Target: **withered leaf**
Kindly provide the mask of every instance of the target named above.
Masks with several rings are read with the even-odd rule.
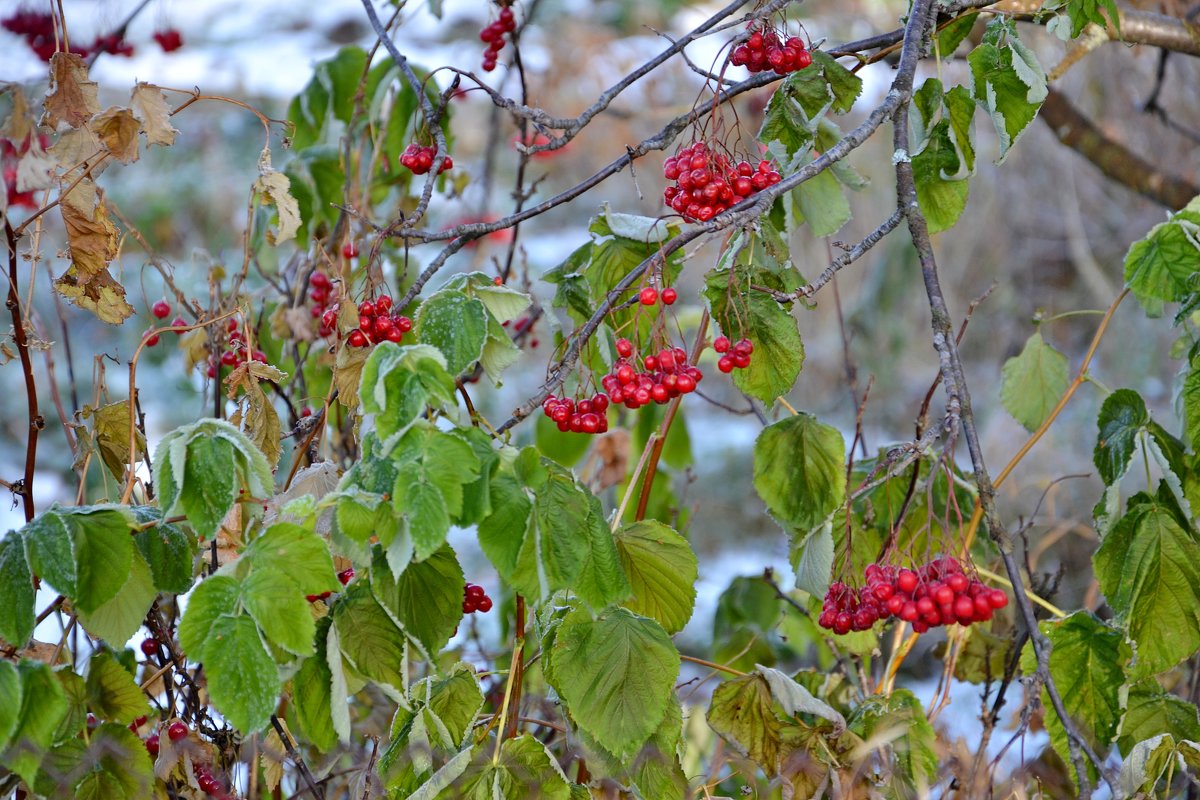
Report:
[[[17,168],[16,188],[18,192],[23,192],[46,189],[53,185],[56,163],[40,146],[35,138],[25,155],[20,158]]]
[[[362,371],[371,349],[342,346],[337,353],[334,366],[333,381],[338,391],[338,401],[351,410],[359,405],[359,385]]]
[[[240,389],[246,391],[240,410],[239,424],[242,430],[263,452],[272,468],[277,464],[282,452],[281,442],[282,432],[278,413],[260,385],[260,381],[269,380],[277,383],[286,379],[287,375],[273,366],[252,361],[239,364],[226,380],[228,396],[232,399]]]
[[[105,146],[93,131],[86,127],[62,133],[47,152],[56,161],[63,171],[63,179],[69,181],[77,177],[76,171],[81,171],[89,160],[96,161],[98,156],[105,152]],[[110,162],[106,159],[92,169],[91,174],[93,178],[101,174]]]
[[[63,296],[78,307],[91,311],[101,321],[111,324],[118,325],[134,314],[134,310],[125,299],[125,289],[105,271],[85,281],[81,281],[73,264],[54,284],[56,290]]]
[[[94,185],[89,179],[81,182],[64,197],[60,207],[67,233],[72,265],[78,283],[87,283],[107,270],[108,265],[117,254],[118,232],[111,220],[105,206],[97,197]]]
[[[185,372],[190,373],[198,363],[206,363],[209,357],[208,334],[202,327],[180,335],[178,345],[185,355]]]
[[[131,104],[136,118],[141,121],[148,145],[171,146],[179,132],[170,125],[170,109],[163,93],[158,87],[150,84],[139,82],[132,91]]]
[[[138,136],[141,126],[130,109],[113,106],[98,115],[91,121],[90,126],[114,158],[122,163],[129,164],[138,159]]]
[[[57,52],[50,59],[50,90],[44,102],[45,113],[41,123],[56,130],[64,123],[71,128],[80,128],[100,110],[97,95],[99,85],[89,79],[87,64],[81,56],[68,52]]]
[[[94,440],[99,449],[103,462],[117,479],[123,479],[130,460],[129,445],[129,405],[127,400],[106,405],[94,410],[86,407],[83,412],[84,417],[94,416],[93,428],[94,432]],[[145,439],[141,432],[135,429],[136,460],[141,460],[145,454]]]
[[[272,168],[270,149],[264,149],[260,157],[259,166],[259,176],[254,185],[255,197],[261,201],[276,206],[279,222],[277,229],[267,231],[266,236],[269,242],[277,245],[294,237],[299,228],[300,218],[298,202],[290,193],[290,182],[287,176]]]
[[[24,142],[33,130],[33,120],[26,97],[22,89],[16,84],[9,84],[4,91],[10,95],[12,105],[10,113],[3,126],[0,126],[0,135],[14,142]]]

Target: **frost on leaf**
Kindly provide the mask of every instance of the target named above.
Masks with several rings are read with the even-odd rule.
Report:
[[[158,87],[145,83],[137,83],[131,95],[131,104],[134,115],[141,123],[148,145],[171,146],[179,132],[170,125],[170,110],[163,93]]]
[[[97,95],[98,85],[88,78],[88,68],[83,58],[76,54],[68,52],[59,52],[52,55],[50,70],[51,88],[44,102],[46,112],[41,123],[56,130],[64,123],[71,128],[79,128],[100,111]]]
[[[67,233],[71,264],[67,271],[55,281],[55,288],[75,305],[93,312],[100,319],[111,324],[119,324],[135,312],[125,299],[125,289],[108,273],[108,266],[117,253],[118,233],[92,181],[85,179],[63,196],[60,208]]]
[[[256,198],[275,206],[277,210],[279,222],[277,229],[267,231],[267,241],[276,245],[295,237],[300,225],[300,216],[298,203],[290,192],[290,182],[288,177],[271,166],[271,155],[269,149],[264,149],[259,162],[259,178],[255,181],[254,188]]]

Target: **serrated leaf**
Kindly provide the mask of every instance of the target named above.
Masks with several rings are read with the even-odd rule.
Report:
[[[1103,752],[1115,735],[1122,717],[1125,680],[1124,669],[1132,654],[1121,632],[1106,625],[1087,611],[1079,611],[1063,619],[1043,621],[1039,626],[1051,643],[1050,671],[1060,692],[1066,709],[1076,727],[1098,752]],[[1067,734],[1056,714],[1047,714],[1046,722],[1054,748],[1068,764],[1070,760]],[[1037,660],[1031,646],[1027,644],[1022,654],[1022,670],[1028,675],[1037,671]],[[1049,702],[1048,695],[1043,690],[1043,702]]]
[[[23,659],[16,666],[20,682],[20,704],[17,722],[10,738],[11,745],[0,756],[0,763],[21,777],[27,785],[33,785],[38,767],[51,743],[53,733],[68,710],[68,703],[62,686],[48,665]]]
[[[1171,667],[1200,649],[1200,542],[1192,525],[1181,513],[1169,488],[1163,483],[1154,497],[1141,493],[1130,499],[1128,510],[1102,542],[1093,559],[1100,587],[1135,647],[1136,657],[1131,674],[1139,678],[1156,674]]]
[[[556,590],[571,587],[580,574],[591,550],[591,542],[578,534],[587,524],[588,516],[592,513],[590,493],[577,484],[573,476],[560,468],[552,469],[548,480],[534,491],[533,509],[519,552],[516,567],[511,579],[514,588],[531,597],[546,598]]]
[[[1120,35],[1120,14],[1114,0],[1048,0],[1043,5],[1043,10],[1065,13],[1070,23],[1069,39],[1077,39],[1088,24],[1095,24],[1105,28],[1111,25]]]
[[[131,106],[135,115],[141,123],[148,145],[171,146],[179,132],[170,125],[170,111],[161,88],[139,81],[131,92]]]
[[[480,300],[494,319],[500,322],[516,319],[531,304],[531,296],[505,285],[495,285],[493,278],[480,271],[453,276],[445,285],[445,289],[463,292]]]
[[[553,662],[554,685],[578,724],[605,748],[619,757],[633,755],[653,734],[666,712],[680,664],[679,655],[666,632],[655,622],[620,608],[605,610],[595,621],[584,609],[571,612],[558,627],[550,657]]]
[[[264,148],[259,159],[259,175],[252,187],[257,200],[265,204],[274,206],[277,212],[278,224],[274,230],[267,229],[266,238],[269,243],[276,245],[295,237],[301,223],[300,210],[297,202],[290,192],[290,180],[285,174],[274,169],[271,164],[271,154],[269,148]]]
[[[408,476],[400,476],[394,489],[393,502],[394,510],[406,518],[414,546],[417,561],[428,557],[441,547],[448,534],[451,522],[445,496],[437,486],[425,480],[413,480]]]
[[[356,670],[366,678],[402,691],[406,684],[406,677],[403,670],[405,635],[375,598],[366,582],[352,582],[332,608],[333,628],[337,633],[342,653]]]
[[[543,414],[538,414],[535,423],[535,442],[538,450],[551,459],[567,467],[574,467],[588,451],[593,437],[577,433],[560,431],[554,421]]]
[[[291,145],[299,151],[323,140],[334,121],[349,122],[354,109],[355,94],[366,64],[367,54],[360,46],[343,47],[333,58],[319,62],[313,72],[313,76],[305,87],[291,102],[288,109],[288,119],[295,126]]]
[[[951,136],[950,120],[942,119],[932,127],[922,149],[912,156],[912,167],[919,205],[928,222],[930,233],[937,233],[953,227],[965,209],[969,191],[968,180],[958,177],[962,169],[959,153]]]
[[[314,652],[313,643],[315,624],[304,593],[290,576],[285,563],[273,569],[254,569],[242,583],[240,594],[241,602],[269,641],[289,652],[302,656],[310,655]]]
[[[1119,729],[1118,748],[1124,753],[1130,752],[1136,743],[1164,733],[1170,734],[1178,740],[1200,740],[1200,720],[1196,706],[1173,694],[1166,692],[1155,679],[1146,679],[1129,687],[1127,702]]]
[[[684,628],[693,613],[696,594],[695,585],[698,575],[697,559],[688,542],[670,527],[655,521],[643,521],[624,526],[615,533],[622,567],[633,591],[633,598],[624,602],[624,606],[637,614],[655,619],[668,633],[675,634]]]
[[[185,593],[193,585],[196,550],[195,537],[174,524],[160,521],[158,524],[140,531],[134,535],[135,546],[149,565],[155,586],[158,590],[178,594]],[[160,509],[148,506],[137,506],[132,509],[139,525],[164,518]]]
[[[814,236],[821,237],[836,233],[853,216],[843,188],[831,170],[826,170],[799,185],[791,194],[797,210],[809,226]]]
[[[0,637],[18,649],[22,648],[32,635],[35,622],[35,603],[36,593],[33,583],[33,576],[26,559],[24,538],[21,532],[9,532],[0,542],[0,593],[5,599],[0,605]],[[0,742],[3,742],[3,725],[0,723]]]
[[[587,551],[572,587],[575,594],[594,609],[599,609],[625,600],[631,596],[632,588],[623,569],[615,540],[609,525],[606,521],[600,501],[594,496],[588,496],[589,512],[580,534],[586,541]],[[580,491],[587,491],[580,486]]]
[[[755,672],[725,681],[714,689],[706,716],[707,724],[737,750],[760,766],[770,776],[778,774],[781,754],[783,750],[782,738],[785,725],[774,710],[774,702],[764,677]]]
[[[443,545],[427,559],[410,564],[398,577],[391,572],[381,551],[377,550],[371,571],[371,591],[378,602],[404,629],[407,633],[417,639],[431,658],[445,647],[462,618],[462,606],[465,581],[463,572],[453,551],[448,545]]]
[[[179,497],[179,507],[202,539],[215,536],[222,521],[235,503],[237,494],[236,475],[234,468],[234,447],[228,440],[217,437],[198,437],[188,444],[182,488]]]
[[[1068,366],[1067,358],[1061,353],[1043,340],[1039,331],[1035,331],[1028,339],[1020,354],[1009,359],[1002,368],[1001,401],[1010,414],[1028,430],[1033,431],[1045,420],[1069,385]]]
[[[97,136],[114,159],[124,164],[130,164],[138,159],[138,136],[141,127],[131,109],[112,106],[98,114],[90,121],[89,126]]]
[[[436,348],[427,344],[402,346],[386,342],[376,346],[362,368],[362,393],[364,410],[375,415],[376,429],[381,440],[391,443],[400,438],[416,420],[422,417],[429,405],[448,410],[456,405],[454,377],[447,371],[446,357]]]
[[[1015,24],[998,16],[989,26],[983,42],[972,50],[968,58],[974,82],[974,96],[991,118],[999,139],[1000,149],[997,163],[1002,162],[1011,148],[1035,117],[1048,93],[1045,74],[1031,51],[1023,45],[1017,37]]]
[[[492,513],[480,522],[477,530],[481,549],[505,581],[510,582],[516,570],[520,553],[532,511],[532,501],[519,481],[508,472],[500,472],[492,482]],[[519,536],[513,532],[522,532]]]
[[[100,718],[125,725],[129,724],[139,717],[150,714],[149,703],[131,673],[115,659],[111,652],[100,651],[93,654],[88,663],[86,678],[87,704]]]
[[[1193,232],[1200,223],[1200,201],[1193,200],[1186,208],[1175,214],[1167,221],[1152,228],[1145,237],[1131,245],[1124,262],[1124,277],[1126,285],[1134,292],[1144,307],[1155,308],[1157,302],[1177,302],[1186,298],[1194,289],[1195,274],[1200,271],[1200,243]]]
[[[864,740],[876,739],[890,742],[895,755],[895,765],[908,781],[920,787],[929,785],[938,773],[939,760],[936,749],[937,738],[933,728],[926,718],[921,702],[907,689],[896,689],[888,696],[872,695],[856,708],[849,722],[850,729]]]
[[[528,733],[501,743],[498,759],[493,759],[491,747],[477,747],[469,763],[452,785],[436,795],[437,800],[496,800],[500,798],[533,797],[546,800],[571,800],[571,788],[554,759],[541,742]]]
[[[327,617],[317,623],[315,655],[304,660],[299,670],[292,680],[292,719],[305,740],[322,752],[326,752],[336,746],[338,738],[332,722],[333,707],[332,685],[333,677],[329,664],[327,650],[328,631],[332,620]],[[344,705],[343,698],[338,698],[338,702]]]
[[[78,611],[80,622],[89,633],[117,647],[126,643],[140,627],[157,596],[150,569],[141,554],[135,552],[124,584],[113,597],[91,612]]]
[[[88,78],[88,64],[79,54],[59,50],[50,57],[50,89],[44,102],[46,113],[40,123],[51,129],[57,129],[62,122],[73,128],[82,128],[100,109],[98,99],[98,84]]]
[[[232,577],[221,575],[213,575],[200,582],[191,595],[179,627],[180,643],[191,660],[199,662],[206,661],[208,648],[212,641],[213,629],[220,617],[236,613],[240,590],[240,583]]]
[[[1098,416],[1098,437],[1093,458],[1102,479],[1106,485],[1114,485],[1124,476],[1135,451],[1138,433],[1151,421],[1143,399],[1137,392],[1129,389],[1121,389],[1111,393],[1104,401]]]
[[[253,540],[243,554],[254,570],[272,570],[284,572],[297,584],[302,594],[319,594],[326,591],[337,591],[342,587],[336,576],[328,544],[312,529],[291,523],[279,522],[269,527],[264,534]]]
[[[812,415],[798,414],[769,426],[760,433],[755,445],[754,485],[774,517],[784,524],[806,529],[819,525],[843,502],[845,491],[845,443],[839,430],[821,423]]]
[[[244,733],[256,732],[266,727],[277,704],[281,687],[275,663],[262,641],[256,624],[250,617],[222,615],[213,624],[204,662],[209,679],[208,686],[213,705],[235,728]]]
[[[766,682],[775,701],[779,703],[784,712],[792,717],[800,713],[811,714],[825,719],[835,724],[837,730],[845,729],[846,721],[840,712],[812,695],[807,689],[782,672],[759,665],[755,670]]]
[[[487,337],[488,317],[485,306],[479,299],[468,297],[460,292],[442,291],[433,295],[421,305],[414,320],[416,336],[421,343],[432,345],[442,352],[446,359],[447,371],[452,375],[461,375],[474,365],[482,356]]]
[[[789,541],[790,560],[795,576],[796,587],[814,595],[823,596],[828,589],[833,571],[834,555],[834,544],[832,532],[832,520],[826,520],[807,532],[800,529],[794,529],[790,532]]]
[[[134,552],[130,535],[133,519],[127,508],[120,506],[91,506],[66,508],[55,505],[29,523],[22,529],[32,570],[61,592],[74,600],[77,608],[85,613],[93,611],[115,596],[129,575]]]
[[[21,678],[14,663],[9,661],[0,661],[0,754],[4,753],[20,721],[20,714],[22,694]]]

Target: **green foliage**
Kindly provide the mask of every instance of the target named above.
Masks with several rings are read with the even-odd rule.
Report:
[[[1078,38],[1088,24],[1095,24],[1105,28],[1111,24],[1120,34],[1120,14],[1115,0],[1045,0],[1042,7],[1042,12],[1056,12],[1056,16],[1048,22],[1047,28],[1064,39]]]
[[[1125,258],[1124,267],[1125,282],[1145,308],[1154,316],[1160,314],[1163,303],[1184,301],[1195,292],[1195,276],[1200,270],[1200,246],[1193,232],[1200,219],[1200,197],[1164,222],[1157,225],[1143,238],[1132,245]]]
[[[1032,51],[1019,40],[1014,22],[998,15],[988,25],[982,43],[967,56],[974,82],[974,98],[988,114],[992,121],[1000,143],[999,163],[1004,160],[1011,148],[1035,117],[1048,92],[1045,74]]]
[[[1021,353],[1007,361],[1002,369],[1001,401],[1012,416],[1028,430],[1035,430],[1045,420],[1069,385],[1067,358],[1043,340],[1039,331],[1035,331],[1028,339]]]
[[[926,217],[931,234],[952,228],[965,209],[968,195],[968,178],[975,170],[974,130],[973,119],[975,106],[969,91],[957,86],[946,92],[940,80],[929,77],[914,94],[913,111],[914,138],[911,155],[914,180],[919,204]]]
[[[430,657],[444,648],[463,617],[461,607],[463,596],[464,574],[453,551],[448,545],[444,545],[426,560],[410,564],[398,577],[390,571],[382,552],[376,551],[370,578],[372,592],[379,603],[400,626],[421,645]]]
[[[9,532],[0,542],[0,581],[6,600],[0,607],[0,637],[14,646],[23,646],[33,633],[35,614],[35,591],[32,572],[26,559],[24,536],[23,532]]]
[[[632,588],[633,596],[622,605],[637,614],[655,619],[670,634],[681,631],[692,615],[695,599],[695,583],[698,576],[697,558],[685,539],[672,529],[658,522],[648,521],[627,525],[618,530],[615,535],[622,568]]]

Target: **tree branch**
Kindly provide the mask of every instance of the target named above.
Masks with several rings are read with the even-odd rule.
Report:
[[[6,303],[13,321],[13,337],[18,350],[24,376],[29,426],[23,476],[19,491],[13,486],[12,491],[21,495],[26,523],[35,517],[33,489],[39,433],[45,426],[45,421],[40,413],[33,369],[18,290],[18,271],[17,236],[9,220],[5,217],[5,228],[8,251],[8,279],[9,285]]]

